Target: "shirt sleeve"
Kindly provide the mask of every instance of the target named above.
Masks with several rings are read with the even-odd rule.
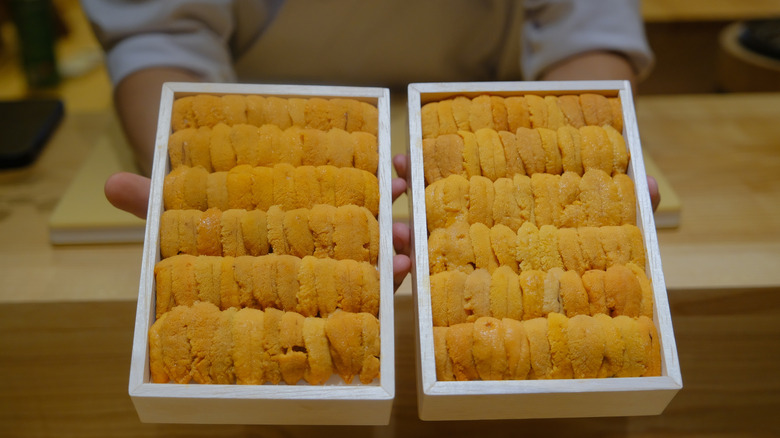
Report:
[[[235,80],[229,43],[234,25],[230,1],[183,1],[179,0],[149,1],[82,0],[82,5],[106,54],[106,63],[111,80],[115,84],[133,72],[149,67],[177,67],[191,71],[207,81],[220,82]]]
[[[640,10],[639,1],[629,0],[595,0],[591,1],[561,0],[534,0],[526,2],[526,21],[523,31],[523,48],[521,58],[521,68],[524,78],[536,79],[548,68],[556,63],[574,55],[591,51],[602,50],[620,53],[631,63],[639,78],[643,78],[649,74],[654,61],[652,52],[647,42]]]

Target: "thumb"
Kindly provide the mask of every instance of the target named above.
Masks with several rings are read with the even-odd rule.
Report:
[[[112,205],[122,210],[130,213],[142,219],[146,219],[149,199],[150,183],[150,179],[139,175],[127,172],[121,172],[112,175],[107,180],[104,187],[104,192],[107,199]]]

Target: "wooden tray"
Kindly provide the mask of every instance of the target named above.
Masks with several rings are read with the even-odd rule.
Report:
[[[380,88],[309,86],[217,84],[167,83],[163,85],[159,116],[148,218],[146,223],[144,248],[129,383],[129,392],[141,421],[167,423],[295,424],[334,424],[371,425],[388,423],[395,391],[392,260],[392,228],[389,90]],[[380,305],[379,310],[381,350],[379,383],[346,385],[337,377],[320,386],[303,384],[291,385],[228,385],[164,384],[150,383],[148,332],[155,319],[155,292],[154,265],[160,260],[159,235],[160,220],[163,210],[163,179],[170,170],[167,144],[171,129],[171,115],[174,99],[195,94],[225,95],[230,94],[294,97],[351,98],[373,104],[378,108],[378,141],[379,165],[377,173],[380,199],[379,213],[380,243],[378,266],[380,277]]]
[[[567,81],[563,82],[411,83],[408,90],[410,172],[409,173],[411,224],[413,232],[412,277],[413,292],[416,302],[418,389],[418,412],[422,420],[459,420],[650,415],[661,413],[682,386],[682,382],[648,189],[630,83],[623,81]],[[425,202],[425,183],[423,167],[421,108],[424,104],[461,95],[472,98],[482,94],[509,96],[535,94],[539,96],[586,93],[621,97],[624,125],[623,135],[631,156],[627,173],[634,181],[637,194],[637,224],[643,235],[647,264],[644,268],[653,285],[654,301],[654,321],[660,337],[662,372],[660,377],[506,381],[437,381],[434,354],[429,274],[428,243]]]

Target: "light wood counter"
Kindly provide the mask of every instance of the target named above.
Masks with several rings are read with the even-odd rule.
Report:
[[[755,94],[664,97],[639,97],[637,109],[643,146],[666,175],[682,200],[682,219],[679,229],[658,231],[667,286],[671,289],[709,289],[723,287],[780,286],[780,229],[780,149],[777,142],[780,134],[780,95]],[[140,268],[141,244],[51,247],[48,240],[47,220],[57,202],[97,139],[113,127],[113,114],[106,112],[70,112],[40,158],[30,169],[0,173],[0,259],[4,280],[0,286],[0,302],[136,299]],[[396,117],[393,123],[405,123],[405,117]]]
[[[76,0],[57,0],[58,10],[70,33],[57,44],[57,58],[66,63],[83,63],[97,56],[92,68],[83,71],[80,75],[67,77],[54,89],[30,93],[57,96],[64,101],[66,116],[35,163],[26,169],[0,171],[0,270],[3,280],[0,284],[0,303],[31,302],[48,302],[135,299],[140,271],[141,245],[87,246],[52,247],[49,242],[48,219],[84,161],[100,138],[117,129],[111,102],[111,87],[106,70],[100,60],[100,49]],[[7,51],[2,53],[0,68],[0,99],[9,100],[21,99],[29,94],[18,62],[15,44],[15,33],[8,22],[0,26],[0,35],[4,38]]]
[[[413,344],[412,298],[408,296],[396,296],[396,396],[391,424],[385,427],[344,427],[140,424],[127,392],[135,303],[128,301],[79,302],[48,304],[29,303],[0,305],[0,430],[3,437],[165,437],[169,436],[284,437],[336,436],[343,437],[406,437],[443,436],[454,437],[533,436],[556,437],[611,436],[628,437],[667,436],[671,437],[714,436],[767,437],[780,435],[780,421],[775,414],[780,405],[780,378],[776,372],[780,345],[780,288],[768,289],[736,289],[672,293],[670,297],[684,386],[662,415],[642,417],[508,421],[422,422],[417,418]]]
[[[780,198],[780,101],[780,94],[745,94],[741,95],[696,95],[668,97],[639,97],[637,107],[640,132],[645,150],[653,157],[679,195],[682,203],[681,223],[679,229],[659,231],[659,241],[667,284],[670,289],[710,289],[722,287],[780,286]]]
[[[776,374],[780,339],[780,215],[780,146],[780,95],[719,95],[638,98],[638,114],[643,144],[677,190],[683,205],[681,227],[659,233],[684,386],[663,415],[647,417],[479,422],[422,422],[417,419],[411,295],[402,291],[396,297],[397,390],[392,423],[387,427],[276,427],[156,425],[140,424],[126,391],[142,245],[50,246],[46,220],[93,143],[114,124],[110,112],[70,113],[37,163],[31,169],[0,174],[0,272],[0,373],[0,430],[3,436],[208,436],[215,435],[248,436],[267,435],[304,436],[325,432],[351,436],[503,435],[522,430],[533,435],[599,435],[642,436],[660,434],[672,436],[711,435],[765,436],[780,433],[780,420],[773,414],[780,406],[780,377]]]
[[[48,220],[57,203],[95,143],[114,124],[112,112],[84,113],[69,112],[40,157],[30,168],[0,172],[0,270],[3,280],[0,284],[0,303],[42,301],[54,302],[67,301],[134,299],[137,295],[142,248],[140,244],[118,245],[70,246],[53,247],[49,242]]]

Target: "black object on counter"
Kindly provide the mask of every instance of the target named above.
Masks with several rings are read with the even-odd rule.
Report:
[[[64,106],[61,100],[53,99],[26,99],[13,101],[0,101],[0,169],[6,169],[23,167],[32,163],[43,149],[47,141],[61,120],[64,114]]]
[[[741,33],[739,37],[739,42],[746,48],[762,55],[778,60],[780,60],[780,19],[767,19],[765,20],[754,20],[745,22]]]

